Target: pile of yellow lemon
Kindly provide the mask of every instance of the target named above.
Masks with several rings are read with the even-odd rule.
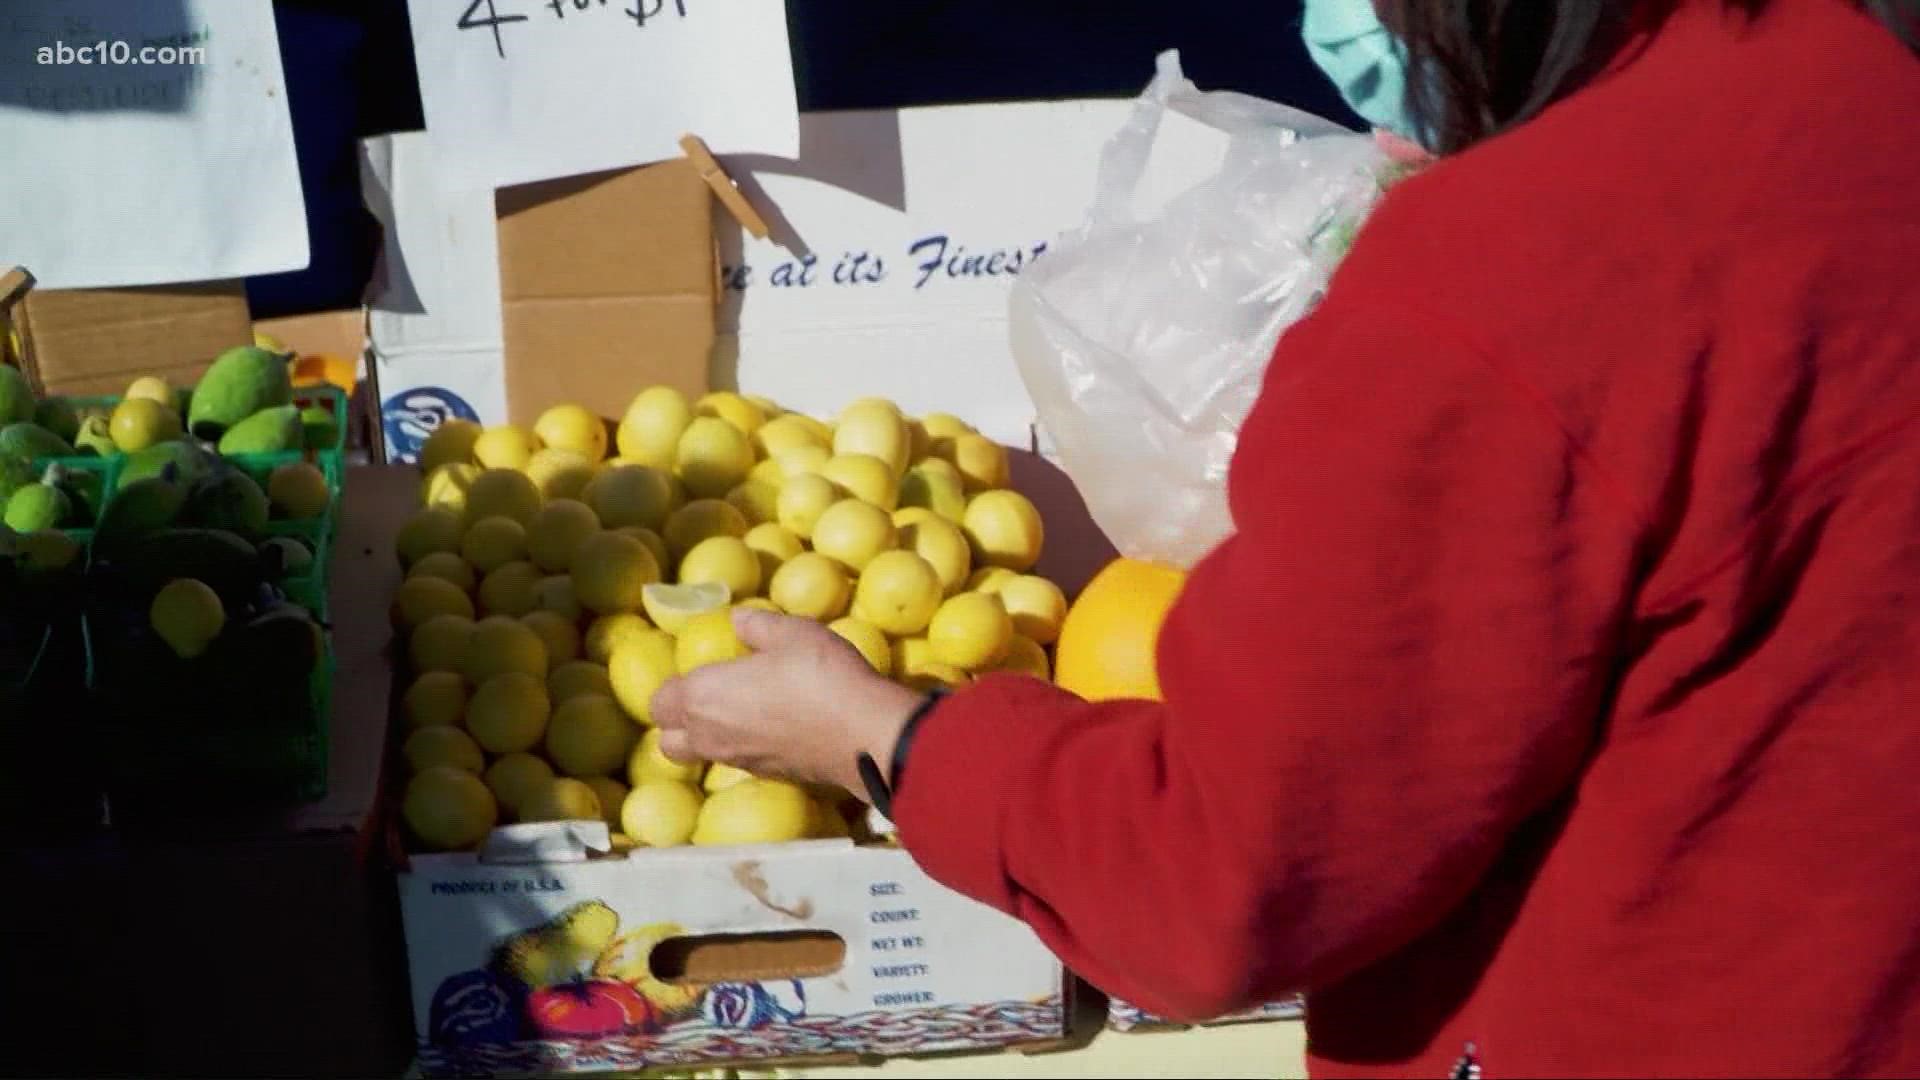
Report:
[[[391,609],[413,671],[403,702],[410,781],[402,810],[416,842],[427,850],[471,850],[500,821],[605,819],[618,847],[761,843],[848,835],[858,807],[844,791],[811,789],[717,765],[675,763],[660,752],[648,709],[654,692],[673,675],[747,654],[731,627],[730,608],[748,605],[818,620],[849,642],[877,672],[912,687],[958,686],[992,670],[1050,678],[1049,653],[1068,611],[1055,584],[1031,573],[1044,543],[1042,519],[1029,499],[1009,488],[1007,450],[949,414],[909,417],[886,399],[856,400],[829,423],[758,398],[717,391],[692,400],[669,386],[640,392],[616,426],[577,404],[549,408],[530,429],[448,421],[421,448],[422,507],[398,532],[395,549],[407,573]]]

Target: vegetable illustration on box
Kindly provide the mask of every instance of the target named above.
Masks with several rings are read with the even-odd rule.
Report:
[[[675,923],[653,923],[620,934],[619,916],[603,901],[591,900],[573,905],[540,926],[509,935],[498,944],[487,967],[447,977],[434,995],[429,1035],[435,1044],[452,1047],[508,1042],[524,1039],[573,1040],[651,1035],[679,1022],[699,1020],[715,1028],[751,1029],[805,1015],[805,993],[798,980],[702,985],[663,980],[654,974],[649,960],[655,947],[687,932]]]

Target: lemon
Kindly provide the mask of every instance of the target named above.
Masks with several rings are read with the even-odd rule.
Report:
[[[734,392],[728,391],[713,391],[703,396],[694,403],[695,416],[717,418],[726,422],[744,434],[751,436],[767,422],[767,414],[761,407]]]
[[[403,581],[396,593],[390,609],[391,619],[395,627],[409,634],[434,616],[452,614],[471,619],[475,615],[474,605],[467,593],[452,583],[438,577],[420,576]]]
[[[1009,481],[1009,462],[1005,447],[979,434],[964,434],[953,439],[951,461],[960,474],[966,490],[970,494],[983,491],[1004,488]]]
[[[539,744],[547,726],[550,704],[543,677],[536,677],[523,671],[509,671],[493,677],[480,684],[471,697],[465,722],[467,730],[481,747],[492,754],[505,754],[530,750]]]
[[[816,473],[805,473],[789,477],[779,490],[776,501],[776,522],[803,539],[810,539],[821,516],[840,499],[839,493],[831,481]]]
[[[679,567],[678,582],[684,585],[715,583],[727,586],[729,598],[743,598],[758,594],[762,581],[759,557],[741,538],[730,536],[716,536],[702,541],[686,554]]]
[[[701,783],[702,790],[709,795],[746,780],[754,779],[754,775],[746,770],[730,765],[716,762],[710,765]]]
[[[899,500],[901,506],[923,508],[956,524],[962,521],[967,500],[963,480],[956,469],[947,461],[933,457],[910,468],[901,482]]]
[[[897,533],[887,512],[867,502],[849,498],[836,503],[821,514],[814,527],[812,538],[814,551],[835,560],[856,574],[864,569],[876,556],[897,546]]]
[[[801,425],[813,434],[823,448],[831,448],[834,430],[831,425],[817,418],[801,413],[789,413],[797,424]]]
[[[821,475],[833,483],[843,495],[859,499],[890,513],[897,507],[899,496],[899,479],[892,471],[888,463],[876,457],[863,454],[839,454],[828,460],[821,470]]]
[[[1051,680],[1051,667],[1044,647],[1030,638],[1016,632],[1010,639],[1006,655],[996,666],[996,670],[1027,675],[1043,680]]]
[[[891,518],[897,530],[904,530],[910,525],[926,521],[939,519],[940,515],[924,507],[916,506],[903,506],[892,513]]]
[[[541,506],[542,498],[533,481],[524,473],[507,469],[487,469],[475,477],[467,490],[465,508],[468,521],[478,521],[491,516],[509,517],[523,525],[529,522]]]
[[[785,451],[806,447],[816,447],[822,450],[829,449],[829,442],[807,424],[804,419],[796,415],[785,415],[770,420],[751,434],[751,441],[764,458],[773,459]]]
[[[980,493],[968,503],[962,526],[978,563],[1003,567],[1024,573],[1036,563],[1041,553],[1044,540],[1044,527],[1036,508],[1023,494],[1008,490],[994,490]]]
[[[473,444],[472,455],[474,462],[484,469],[524,470],[539,446],[533,435],[524,429],[510,424],[485,428]]]
[[[891,646],[885,634],[873,625],[857,617],[847,616],[829,623],[828,629],[850,643],[860,654],[874,671],[884,677],[892,674]]]
[[[805,550],[805,546],[799,537],[774,521],[754,526],[743,538],[744,544],[758,556],[762,572],[762,580],[770,582],[779,567]]]
[[[583,777],[581,781],[591,788],[602,811],[602,816],[611,834],[618,834],[623,827],[621,815],[629,790],[626,784],[610,776]]]
[[[704,799],[700,791],[691,784],[679,779],[648,779],[633,786],[620,810],[621,829],[641,845],[659,848],[685,845],[693,834]]]
[[[417,456],[417,462],[423,474],[429,474],[444,465],[471,463],[474,446],[484,430],[478,423],[467,419],[451,418],[441,422],[422,444]]]
[[[527,561],[514,561],[502,565],[484,576],[477,590],[478,604],[481,614],[520,617],[536,609],[536,590],[542,578],[539,568]]]
[[[149,625],[180,659],[192,659],[205,653],[224,628],[226,617],[220,598],[209,586],[192,577],[171,580],[157,592],[149,607]]]
[[[969,671],[976,671],[995,666],[1004,656],[1014,631],[1012,621],[999,596],[969,592],[954,596],[942,603],[930,621],[927,634],[935,661]]]
[[[554,612],[541,610],[533,610],[521,615],[521,622],[537,634],[546,648],[549,674],[564,664],[579,659],[581,642],[579,629],[573,620]]]
[[[601,531],[590,536],[577,548],[571,571],[575,592],[583,608],[601,615],[640,610],[644,586],[660,580],[661,568],[645,545],[632,537],[615,532]]]
[[[966,590],[985,593],[998,593],[1005,584],[1021,576],[1017,571],[998,566],[985,566],[976,570],[968,579],[965,586]]]
[[[275,468],[269,475],[266,489],[271,507],[277,516],[296,520],[316,518],[324,514],[330,505],[332,496],[325,477],[317,467],[304,461],[286,463]]]
[[[965,422],[950,414],[934,412],[926,414],[920,418],[920,423],[930,439],[951,439],[974,432],[973,428]]]
[[[666,521],[662,536],[676,565],[701,541],[720,536],[743,537],[750,528],[749,523],[737,508],[722,500],[705,498],[693,500],[672,513]]]
[[[409,660],[415,673],[442,672],[463,674],[466,655],[476,627],[473,619],[457,615],[439,615],[428,619],[413,631],[409,639]]]
[[[756,525],[776,521],[779,487],[765,482],[747,479],[727,493],[725,501],[736,508],[751,525]]]
[[[565,498],[578,500],[595,477],[595,463],[583,455],[569,450],[542,448],[532,456],[525,471],[545,499]]]
[[[395,549],[402,566],[410,566],[427,556],[436,553],[459,553],[462,534],[462,518],[460,512],[441,506],[432,506],[417,511],[402,525],[395,538]]]
[[[745,433],[726,421],[710,416],[697,416],[690,423],[677,444],[674,471],[694,498],[720,498],[745,479],[755,462],[751,445]]]
[[[657,565],[663,569],[672,565],[670,553],[664,540],[657,532],[647,528],[636,526],[624,526],[615,530],[624,535],[629,536],[641,542],[654,557]]]
[[[860,574],[856,587],[853,614],[895,637],[915,635],[925,630],[940,604],[943,592],[937,572],[923,558],[911,552],[896,550],[878,554]]]
[[[621,643],[614,651],[608,663],[609,686],[613,697],[634,722],[644,725],[652,724],[650,705],[653,696],[664,683],[678,674],[674,639],[664,631],[649,628],[646,632]]]
[[[830,447],[823,442],[817,445],[797,446],[778,452],[772,459],[783,480],[790,480],[796,476],[820,473],[832,456]]]
[[[1012,620],[1015,631],[1041,645],[1051,644],[1056,640],[1068,610],[1068,604],[1063,592],[1057,585],[1045,578],[1033,575],[1021,575],[1005,582],[997,592]]]
[[[502,674],[517,672],[541,679],[547,674],[548,668],[545,646],[539,635],[513,617],[493,614],[473,624],[460,669],[472,685],[479,686]]]
[[[852,835],[847,820],[840,809],[838,802],[826,797],[815,797],[814,802],[814,813],[810,822],[808,836],[815,839],[848,838]]]
[[[525,529],[526,550],[533,563],[552,575],[570,570],[577,551],[587,538],[600,530],[600,522],[594,511],[585,503],[569,498],[551,500],[537,512]]]
[[[604,527],[612,529],[635,525],[656,531],[662,527],[673,506],[672,484],[666,472],[644,465],[624,465],[603,471],[588,487],[584,499],[595,511]]]
[[[728,662],[748,656],[750,651],[734,631],[730,609],[701,613],[690,618],[675,639],[675,661],[679,673],[684,674],[708,665]]]
[[[783,613],[781,608],[771,600],[763,596],[753,596],[740,601],[733,606],[740,608],[769,611],[778,614]]]
[[[582,695],[571,699],[556,708],[548,725],[545,740],[547,755],[560,774],[575,777],[585,777],[610,773],[626,762],[638,731],[610,696]]]
[[[428,851],[451,851],[471,849],[483,840],[498,821],[499,811],[493,796],[484,783],[470,773],[456,768],[442,766],[426,769],[409,781],[403,798],[402,815],[412,835]]]
[[[937,663],[933,655],[930,640],[924,636],[910,636],[896,639],[891,643],[891,673],[894,677],[903,679],[923,674],[929,666]]]
[[[117,448],[124,453],[132,453],[162,442],[178,439],[182,433],[180,414],[171,404],[163,404],[148,398],[124,398],[113,410],[109,422],[110,437]]]
[[[593,788],[577,778],[557,777],[533,788],[522,807],[521,820],[528,822],[592,821],[603,820],[603,812]]]
[[[972,554],[968,541],[957,526],[942,518],[935,517],[911,524],[900,530],[899,545],[901,549],[915,551],[932,566],[941,582],[943,593],[950,596],[960,591],[967,580],[972,563]]]
[[[607,425],[601,418],[582,405],[567,403],[548,408],[536,419],[533,430],[536,437],[544,446],[572,452],[592,463],[605,457],[608,446]]]
[[[575,659],[562,664],[549,673],[547,683],[550,700],[556,707],[576,696],[595,694],[612,696],[613,691],[607,667],[589,660]]]
[[[841,565],[831,558],[817,552],[803,552],[783,564],[773,575],[768,595],[779,609],[792,615],[829,622],[845,614],[851,599],[852,583]]]
[[[479,747],[467,733],[456,726],[437,725],[417,729],[408,736],[403,745],[402,753],[411,771],[417,773],[434,766],[447,766],[461,769],[477,776],[485,769],[485,760]]]
[[[471,486],[483,471],[477,466],[469,463],[453,463],[437,468],[426,476],[422,483],[421,491],[422,505],[432,507],[444,507],[464,516]]]
[[[460,551],[465,560],[482,576],[510,562],[525,561],[527,554],[527,535],[525,527],[511,517],[495,516],[478,519],[468,528],[461,540]]]
[[[931,451],[932,439],[919,419],[909,418],[906,421],[909,439],[909,467],[913,463],[925,459]]]
[[[177,404],[178,399],[175,389],[164,379],[157,376],[141,376],[132,381],[123,394],[123,400],[146,399],[171,408]]]
[[[535,585],[533,598],[536,611],[550,611],[563,617],[575,624],[582,618],[584,611],[577,598],[571,576],[567,574],[545,576]]]
[[[435,726],[457,726],[463,717],[468,698],[466,683],[456,672],[424,672],[414,680],[403,696],[403,711],[410,731]]]
[[[597,663],[606,664],[612,655],[622,643],[653,633],[654,629],[646,617],[636,613],[620,612],[597,617],[588,625],[584,640],[584,651],[587,658]]]
[[[768,458],[756,462],[755,466],[749,471],[747,479],[743,484],[759,484],[772,488],[776,493],[787,477],[782,470],[778,461]]]
[[[534,793],[556,777],[552,768],[544,759],[528,752],[516,752],[500,756],[488,767],[483,775],[484,782],[500,806],[509,815],[516,818]]]
[[[937,688],[959,689],[971,682],[972,678],[968,672],[952,665],[934,662],[923,666],[920,671],[905,678],[902,684],[921,692],[929,692]]]
[[[835,455],[859,454],[872,456],[883,461],[896,479],[905,471],[911,456],[911,437],[905,420],[889,402],[855,402],[843,411],[834,432],[832,448]]]
[[[690,840],[693,845],[726,846],[791,842],[806,838],[815,814],[813,802],[804,789],[787,782],[754,778],[730,786],[709,796],[701,807]]]
[[[447,581],[463,592],[470,592],[478,582],[473,568],[459,554],[443,551],[437,551],[428,554],[413,562],[405,577],[410,580],[417,577],[431,577]]]
[[[781,417],[787,413],[786,409],[771,399],[762,395],[744,395],[744,399],[758,407],[769,420]]]
[[[706,766],[700,762],[681,762],[668,758],[660,749],[661,732],[656,728],[651,728],[644,732],[628,758],[628,780],[637,790],[650,780],[676,780],[693,783],[699,783]]]
[[[671,386],[657,386],[641,391],[629,405],[616,432],[616,444],[621,456],[655,468],[671,468],[674,463],[678,441],[692,420],[692,411],[684,396]]]

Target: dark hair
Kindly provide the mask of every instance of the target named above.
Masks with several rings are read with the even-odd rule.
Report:
[[[1586,84],[1618,55],[1639,28],[1655,25],[1677,5],[1678,0],[1375,0],[1382,21],[1404,44],[1407,56],[1408,108],[1426,145],[1443,153],[1456,151],[1521,123]],[[1920,0],[1855,0],[1916,51],[1920,53]],[[1769,0],[1725,0],[1731,6],[1756,15]]]

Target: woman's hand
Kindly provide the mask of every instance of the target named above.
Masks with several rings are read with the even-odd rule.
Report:
[[[663,685],[652,700],[651,713],[662,733],[661,749],[669,757],[723,762],[758,774],[836,785],[856,793],[863,791],[856,764],[861,751],[871,754],[884,772],[889,766],[895,740],[921,695],[878,676],[850,644],[817,622],[744,607],[733,612],[734,629],[755,654],[740,660],[701,668]]]

